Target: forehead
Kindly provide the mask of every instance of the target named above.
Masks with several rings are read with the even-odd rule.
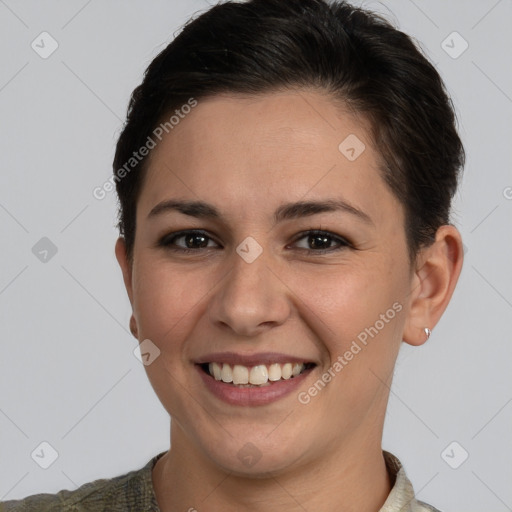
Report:
[[[249,97],[239,95],[217,96],[203,100],[168,133],[150,154],[146,179],[137,208],[146,213],[158,202],[174,196],[215,200],[225,208],[251,209],[253,213],[271,205],[286,201],[317,199],[338,194],[374,216],[386,209],[397,209],[396,201],[381,177],[379,169],[379,155],[371,145],[368,122],[343,110],[324,94],[305,90],[300,92],[284,91]]]

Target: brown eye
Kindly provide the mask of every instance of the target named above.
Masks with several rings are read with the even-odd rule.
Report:
[[[300,237],[296,239],[295,245],[302,249],[312,252],[317,252],[317,253],[333,251],[351,245],[341,237],[325,231],[310,231],[303,233]],[[302,240],[306,241],[302,243],[302,248],[298,242]]]
[[[190,231],[183,231],[176,233],[172,233],[163,237],[159,242],[158,245],[173,250],[187,252],[197,251],[201,249],[216,247],[219,245],[215,242],[205,232],[189,230]]]

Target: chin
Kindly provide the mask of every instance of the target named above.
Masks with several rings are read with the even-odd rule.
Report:
[[[269,429],[256,429],[249,427],[244,427],[239,430],[246,433],[237,438],[229,436],[225,431],[221,434],[222,438],[214,442],[210,441],[215,438],[207,436],[208,442],[202,449],[203,453],[209,458],[212,463],[226,472],[239,477],[250,478],[265,478],[290,471],[299,466],[308,457],[304,447],[308,445],[306,439],[299,439],[297,435],[284,429],[279,437],[273,433],[269,434]]]
[[[261,450],[254,444],[249,441],[239,449],[228,452],[209,454],[214,463],[233,476],[244,478],[265,479],[292,470],[297,463],[297,453],[292,461],[289,453],[282,453],[270,452],[266,450]]]

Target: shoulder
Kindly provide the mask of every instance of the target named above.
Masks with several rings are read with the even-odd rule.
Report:
[[[63,511],[83,512],[120,511],[137,510],[158,511],[152,485],[151,474],[152,467],[163,452],[150,460],[144,467],[110,479],[100,479],[86,483],[75,490],[62,490],[55,494],[45,493],[35,494],[19,500],[0,502],[0,512],[59,512]]]

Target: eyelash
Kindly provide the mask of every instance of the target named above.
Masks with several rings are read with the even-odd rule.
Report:
[[[208,250],[212,248],[200,248],[192,249],[173,246],[176,240],[190,235],[201,236],[216,243],[214,239],[208,235],[205,231],[197,230],[184,230],[179,232],[167,234],[158,241],[157,246],[179,253],[186,254],[197,253],[203,249]],[[317,250],[300,248],[300,250],[306,251],[309,254],[325,254],[341,250],[348,247],[353,247],[352,244],[342,237],[341,237],[330,232],[316,229],[318,230],[308,230],[298,234],[293,243],[307,237],[322,236],[329,238],[333,241],[339,243],[338,247]]]

